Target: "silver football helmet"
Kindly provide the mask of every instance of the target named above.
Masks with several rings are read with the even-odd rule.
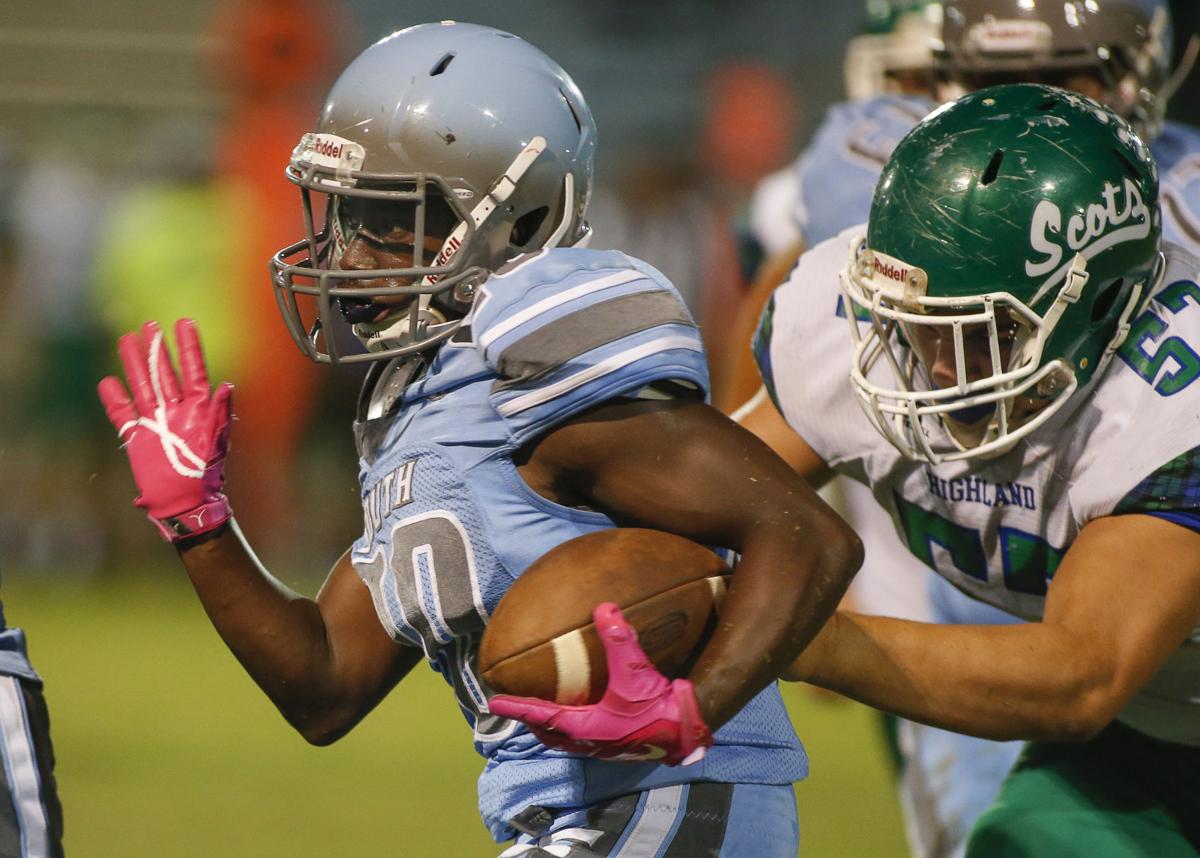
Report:
[[[313,360],[334,363],[390,359],[423,351],[449,338],[471,305],[476,286],[513,256],[540,248],[584,244],[591,233],[584,218],[591,187],[595,132],[592,116],[578,87],[558,64],[524,40],[489,27],[444,21],[410,27],[378,41],[354,60],[333,85],[313,132],[305,134],[293,153],[285,175],[300,188],[307,236],[274,255],[270,264],[278,304],[295,342]],[[332,329],[339,315],[367,347],[366,354],[341,355]],[[376,265],[377,258],[404,263]]]
[[[1167,0],[946,0],[941,35],[934,49],[934,70],[939,83],[939,96],[948,100],[979,88],[1003,83],[1034,82],[1079,89],[1077,76],[1091,76],[1101,91],[1080,91],[1097,98],[1130,122],[1145,140],[1153,139],[1160,132],[1170,91],[1172,26]]]

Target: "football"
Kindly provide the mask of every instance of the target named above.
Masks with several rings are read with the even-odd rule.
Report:
[[[496,692],[542,698],[570,705],[597,702],[608,684],[605,654],[591,617],[595,605],[608,601],[617,603],[636,632],[643,650],[660,671],[672,678],[685,675],[711,632],[732,569],[711,550],[675,534],[645,529],[615,528],[584,535],[561,544],[537,560],[513,584],[497,606],[487,626],[478,653],[478,666],[485,682]]]

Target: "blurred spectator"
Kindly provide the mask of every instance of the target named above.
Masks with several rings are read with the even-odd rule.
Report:
[[[246,245],[252,210],[244,190],[234,182],[218,180],[213,174],[213,128],[199,119],[168,119],[150,133],[141,180],[113,203],[97,250],[93,298],[96,314],[106,323],[110,338],[138,328],[145,321],[193,317],[204,328],[210,369],[216,377],[242,380],[247,338],[238,308],[247,300],[235,285],[247,272],[238,272],[248,256]]]
[[[289,524],[299,518],[290,511],[302,494],[295,458],[308,426],[321,374],[311,373],[280,322],[267,270],[268,257],[302,235],[300,193],[283,178],[283,167],[300,137],[314,123],[319,97],[339,56],[348,17],[331,18],[328,4],[258,0],[220,5],[211,24],[218,46],[213,71],[228,93],[228,109],[215,122],[189,113],[165,118],[152,127],[138,151],[135,173],[107,210],[93,268],[76,259],[81,268],[94,270],[94,315],[105,322],[105,355],[115,337],[153,318],[167,326],[180,316],[195,318],[205,333],[205,348],[213,377],[235,382],[234,415],[246,418],[236,436],[240,452],[230,480],[246,500],[239,508],[239,524],[267,551],[305,551],[306,539]],[[111,525],[126,540],[141,540],[144,528],[132,533],[119,524]],[[87,403],[97,373],[89,368]]]
[[[99,327],[86,305],[87,276],[108,190],[107,183],[86,166],[86,153],[63,145],[25,164],[12,157],[3,159],[4,184],[10,189],[4,220],[11,230],[4,240],[6,261],[2,291],[9,311],[0,318],[5,407],[0,424],[4,441],[0,448],[6,479],[24,490],[0,495],[0,543],[5,557],[25,568],[82,574],[95,569],[103,556],[104,532],[98,508],[87,481],[98,459],[97,434],[90,431],[98,412],[89,401],[97,361]]]

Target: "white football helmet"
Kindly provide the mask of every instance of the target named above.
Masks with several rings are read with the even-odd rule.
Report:
[[[870,0],[867,4],[867,20],[863,33],[849,40],[844,66],[845,90],[851,100],[865,99],[889,93],[925,94],[932,86],[932,47],[940,32],[942,16],[942,3],[926,0]]]

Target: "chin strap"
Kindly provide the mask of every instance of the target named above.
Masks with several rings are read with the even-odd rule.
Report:
[[[390,315],[380,322],[352,326],[356,336],[370,352],[380,352],[426,338],[431,338],[446,332],[442,326],[453,324],[457,326],[459,320],[449,321],[443,313],[431,303],[432,295],[421,293],[411,307],[396,314]]]
[[[1100,357],[1101,364],[1123,345],[1131,329],[1131,319],[1133,315],[1140,307],[1144,297],[1152,293],[1164,277],[1166,268],[1165,255],[1160,251],[1155,271],[1147,281],[1138,281],[1132,287],[1130,296],[1119,318],[1116,331]]]

